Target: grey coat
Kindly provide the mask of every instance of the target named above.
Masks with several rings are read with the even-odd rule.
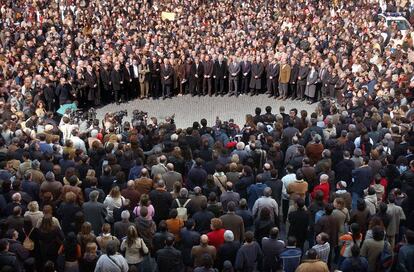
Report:
[[[314,70],[313,72],[311,69],[307,77],[307,83],[305,91],[305,95],[311,98],[315,97],[316,91],[316,85],[318,78],[318,74],[317,70]]]
[[[107,211],[103,203],[97,202],[87,201],[89,202],[85,202],[82,206],[82,209],[84,214],[85,220],[86,221],[90,222],[95,235],[99,235],[100,234],[102,230],[102,226],[105,222],[105,218],[107,214]]]
[[[252,89],[257,89],[257,90],[261,89],[261,79],[264,69],[262,63],[253,63],[251,69],[251,75],[250,86],[248,86]],[[255,78],[256,77],[258,78]]]

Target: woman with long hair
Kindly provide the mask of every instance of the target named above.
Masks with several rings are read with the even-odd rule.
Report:
[[[127,235],[126,239],[124,239],[121,245],[121,251],[125,251],[125,257],[129,266],[136,266],[138,269],[140,264],[143,260],[144,254],[148,254],[149,251],[143,239],[139,237],[138,233],[135,226],[130,226],[128,229]]]
[[[59,249],[58,254],[62,256],[64,260],[64,264],[62,259],[62,264],[61,264],[64,272],[79,272],[79,263],[78,261],[81,257],[81,248],[77,241],[77,240],[76,236],[74,232],[70,232],[66,237],[63,243]]]
[[[122,207],[123,206],[125,202],[125,198],[121,195],[120,189],[117,185],[111,189],[111,190],[109,194],[107,195],[103,204],[106,205],[107,213],[107,215],[106,220],[109,222],[113,222],[113,213],[114,209],[118,209]]]
[[[34,239],[35,245],[36,264],[40,271],[43,264],[49,260],[55,262],[58,256],[58,250],[62,244],[64,237],[63,233],[60,228],[53,223],[52,216],[48,215],[45,215],[42,220],[38,228],[37,235]]]
[[[77,238],[79,245],[80,243],[81,248],[81,252],[84,253],[86,248],[87,244],[92,243],[96,241],[96,237],[94,233],[93,232],[91,223],[87,222],[84,222],[81,227],[81,231],[78,233]]]

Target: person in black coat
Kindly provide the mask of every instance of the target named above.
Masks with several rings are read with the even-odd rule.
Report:
[[[82,210],[76,202],[76,197],[75,193],[71,192],[67,192],[65,196],[65,202],[62,203],[57,211],[58,216],[61,220],[61,225],[64,232],[64,233],[68,233],[72,231],[77,232],[74,228],[72,223],[74,223],[75,218],[75,214],[81,211]]]
[[[17,257],[14,253],[9,252],[9,243],[7,239],[1,239],[0,242],[0,266],[2,269],[2,271],[11,271],[20,272],[21,270]]]
[[[227,72],[228,70],[227,63],[222,54],[220,54],[218,58],[219,59],[215,61],[213,68],[213,77],[215,81],[215,88],[216,96],[220,95],[224,95],[225,91],[225,82],[227,78]]]
[[[156,189],[151,191],[149,195],[152,204],[154,208],[157,211],[152,219],[158,224],[161,220],[165,220],[169,218],[169,211],[173,201],[172,196],[169,192],[167,192],[165,188],[165,184],[163,180],[159,180],[157,184],[157,188]]]
[[[214,213],[208,210],[207,207],[207,202],[203,201],[200,206],[201,210],[196,212],[192,217],[195,223],[195,231],[196,231],[201,234],[205,234],[209,232],[210,231],[210,227],[211,219],[215,217]]]
[[[122,93],[122,91],[124,80],[122,71],[119,69],[121,68],[119,63],[116,63],[111,73],[111,80],[112,86],[114,93],[115,98],[115,102],[119,104],[121,98],[120,96]]]
[[[101,85],[101,91],[102,99],[104,102],[108,102],[108,101],[112,95],[111,82],[111,72],[109,66],[106,64],[104,64],[100,70],[99,73],[100,78],[101,82],[100,87]]]
[[[156,56],[153,56],[150,62],[149,61],[150,77],[150,93],[154,99],[155,99],[159,98],[160,94],[160,85],[161,71],[161,67],[159,62]]]
[[[273,96],[277,97],[279,96],[278,87],[278,79],[279,75],[280,65],[277,63],[275,58],[273,58],[271,62],[267,65],[266,70],[266,75],[267,93],[269,94],[269,98]]]
[[[292,99],[296,99],[298,94],[297,91],[297,85],[299,69],[299,64],[298,64],[296,59],[294,58],[292,58],[291,63],[291,71],[289,83],[289,92],[292,97]]]
[[[218,248],[217,255],[217,259],[216,264],[219,271],[221,271],[223,267],[223,263],[227,260],[231,262],[233,266],[235,265],[235,261],[237,254],[238,251],[241,245],[239,241],[234,241],[234,235],[232,231],[230,230],[226,230],[224,234],[224,240],[225,242]]]
[[[45,83],[43,86],[43,93],[45,100],[46,106],[48,111],[50,111],[54,112],[55,108],[55,104],[54,106],[55,100],[55,92],[54,88],[49,79],[45,79]]]
[[[162,66],[161,67],[161,79],[162,91],[163,99],[171,97],[171,88],[173,84],[173,80],[174,72],[173,68],[169,62],[168,58],[164,58],[164,62]]]
[[[299,101],[301,99],[303,102],[305,99],[304,95],[307,81],[307,78],[310,71],[310,69],[307,64],[306,66],[304,59],[300,62],[300,66],[298,72],[297,89],[296,96]]]
[[[249,82],[251,70],[251,63],[248,59],[248,56],[244,56],[244,58],[242,62],[240,63],[241,69],[241,77],[242,75],[241,82],[241,88],[240,90],[241,94],[247,94],[249,91]]]
[[[355,162],[350,159],[350,155],[349,151],[345,150],[343,153],[343,160],[340,161],[335,167],[335,176],[336,182],[340,181],[344,181],[346,182],[348,186],[350,186],[352,182],[352,172],[355,168]]]
[[[70,104],[71,93],[71,89],[72,89],[71,85],[67,82],[65,77],[60,78],[60,82],[55,91],[56,96],[58,97],[59,105],[61,105],[65,104],[69,102]]]
[[[154,235],[152,241],[153,248],[152,248],[154,256],[155,256],[156,252],[161,249],[164,248],[166,239],[170,236],[175,237],[173,236],[175,235],[168,231],[166,223],[163,219],[158,225],[158,230]]]
[[[131,67],[129,62],[127,61],[122,67],[122,72],[124,81],[123,92],[123,96],[126,101],[128,101],[132,94],[133,88],[133,77],[131,73]]]
[[[179,272],[183,271],[184,265],[183,267],[183,263],[181,251],[178,250],[173,247],[174,243],[174,236],[168,236],[165,242],[165,247],[162,249],[158,250],[156,254],[157,256],[156,260],[158,265],[159,271],[162,272],[166,271],[173,272]]]
[[[199,95],[203,94],[203,90],[202,86],[204,75],[204,67],[202,63],[200,61],[198,57],[195,57],[195,60],[191,67],[190,72],[189,82],[190,88],[190,92],[192,96]]]
[[[93,66],[88,65],[86,68],[85,79],[87,86],[87,92],[86,90],[87,96],[87,101],[91,104],[93,105],[96,96],[98,84],[97,79],[95,72],[92,67]]]
[[[194,230],[194,226],[195,224],[193,219],[188,219],[185,224],[185,227],[180,231],[181,241],[181,253],[182,251],[184,265],[188,267],[192,267],[193,263],[192,261],[191,254],[192,247],[198,245],[200,240],[200,233]]]
[[[290,213],[289,212],[288,219],[290,225],[288,233],[288,236],[292,236],[296,238],[297,242],[297,247],[303,249],[303,247],[304,243],[307,238],[309,224],[310,216],[308,212],[304,209],[305,203],[304,199],[300,198],[299,197],[296,201],[297,210]]]

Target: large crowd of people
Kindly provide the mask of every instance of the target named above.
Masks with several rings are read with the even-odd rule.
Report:
[[[158,271],[162,272],[265,271],[414,271],[414,131],[413,126],[414,44],[411,32],[402,34],[396,22],[388,24],[378,13],[388,11],[399,12],[413,22],[411,1],[316,1],[312,0],[236,1],[57,0],[0,0],[0,271],[74,272],[105,271]],[[296,99],[316,103],[314,113],[303,110],[291,103],[276,110],[269,106],[246,115],[245,124],[236,124],[222,115],[213,125],[203,119],[186,128],[176,128],[173,115],[161,121],[137,110],[129,123],[122,112],[107,114],[104,120],[96,120],[92,111],[81,117],[68,111],[56,112],[67,104],[75,103],[82,109],[139,98],[170,98],[175,95],[257,95],[261,92],[278,99]]]

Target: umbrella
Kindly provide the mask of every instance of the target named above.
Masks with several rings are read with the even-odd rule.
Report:
[[[63,104],[57,111],[57,113],[61,115],[65,114],[67,110],[69,110],[73,111],[77,110],[77,105],[75,103],[72,103],[68,104]]]

